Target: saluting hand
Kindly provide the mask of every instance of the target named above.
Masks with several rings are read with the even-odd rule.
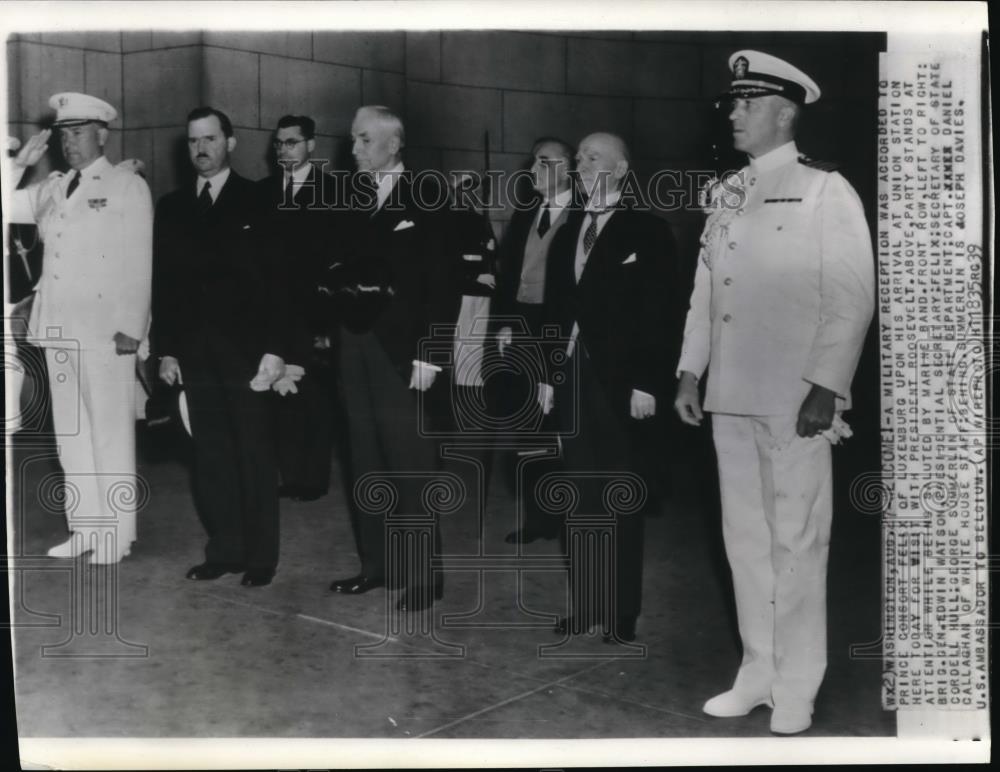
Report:
[[[52,133],[52,129],[45,129],[37,134],[33,135],[24,145],[13,160],[14,165],[23,168],[35,165],[47,152],[48,141]]]

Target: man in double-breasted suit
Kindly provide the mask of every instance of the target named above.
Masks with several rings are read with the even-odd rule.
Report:
[[[859,197],[840,174],[800,157],[794,138],[802,106],[816,101],[821,93],[810,77],[787,62],[759,51],[738,51],[729,58],[734,80],[727,96],[735,148],[748,154],[750,161],[739,173],[713,186],[679,362],[676,409],[686,424],[699,425],[703,417],[697,380],[708,370],[704,410],[711,412],[720,479],[724,540],[733,578],[739,630],[743,646],[742,663],[731,688],[707,701],[703,711],[717,717],[743,716],[761,704],[773,707],[770,726],[773,733],[792,734],[809,729],[815,698],[826,668],[826,573],[832,514],[831,442],[821,433],[830,431],[839,413],[850,407],[850,386],[873,311],[874,277],[870,237]]]
[[[269,242],[257,185],[233,172],[228,159],[237,142],[228,116],[212,107],[201,107],[189,113],[187,128],[188,150],[197,178],[158,201],[154,226],[154,345],[160,357],[159,375],[167,384],[182,383],[189,408],[195,463],[196,504],[209,535],[204,562],[188,570],[188,579],[212,580],[231,572],[243,572],[243,586],[262,586],[271,583],[279,559],[278,476],[272,427],[272,388],[284,375],[284,361],[302,361],[293,348],[288,328],[287,285],[280,254]]]
[[[289,277],[293,333],[298,339],[300,349],[307,354],[306,361],[285,363],[303,368],[305,373],[277,403],[276,435],[282,495],[297,500],[314,500],[328,492],[332,452],[330,391],[333,387],[329,302],[319,289],[328,279],[328,267],[340,259],[350,234],[342,191],[337,189],[337,180],[310,159],[315,147],[315,122],[306,115],[285,115],[278,120],[273,143],[279,171],[259,182],[272,243],[277,246]]]
[[[492,311],[495,319],[497,354],[510,365],[492,366],[498,416],[516,419],[514,430],[532,421],[542,430],[546,422],[536,410],[534,368],[528,364],[538,348],[549,249],[559,230],[567,223],[575,199],[572,177],[574,149],[562,140],[552,137],[542,137],[534,143],[530,171],[533,190],[536,195],[527,208],[518,208],[513,215],[501,242],[496,294]],[[537,481],[553,466],[548,460],[534,459],[524,467],[522,512],[524,516],[519,528],[506,536],[507,543],[530,543],[540,538],[553,538],[558,534],[559,522],[538,508],[534,493]],[[514,324],[519,325],[518,336],[514,335]],[[538,452],[536,448],[528,448],[525,453]]]
[[[448,203],[445,191],[418,191],[402,160],[404,132],[401,120],[385,106],[366,106],[358,109],[352,125],[353,152],[361,179],[352,207],[363,215],[355,241],[356,254],[338,283],[347,289],[339,301],[341,309],[340,373],[350,438],[350,465],[354,482],[367,473],[428,473],[438,468],[437,443],[421,435],[422,405],[417,393],[432,388],[442,367],[424,360],[419,341],[431,335],[432,325],[455,323],[460,296],[454,269],[455,256],[448,254],[447,214],[433,209]],[[354,510],[353,516],[361,574],[332,582],[331,591],[358,595],[386,584],[384,519]],[[441,591],[441,576],[436,577],[434,589],[419,584],[428,573],[422,569],[412,572],[411,583],[397,601],[399,610],[420,610],[431,604]],[[411,485],[400,484],[398,511],[406,515],[424,512],[419,492],[426,479],[414,479]],[[452,334],[445,334],[440,342],[445,351],[451,348]]]
[[[577,176],[588,201],[583,211],[574,211],[552,245],[549,255],[542,322],[557,326],[566,344],[567,365],[560,383],[540,384],[539,399],[546,413],[554,406],[559,419],[566,472],[576,474],[580,497],[578,513],[597,516],[607,511],[599,485],[588,473],[637,472],[632,422],[649,420],[662,402],[670,344],[673,337],[674,251],[670,226],[652,214],[632,209],[620,201],[622,183],[630,168],[625,142],[613,134],[599,133],[583,138],[577,153]],[[641,608],[643,533],[642,514],[617,515],[615,539],[615,592],[600,606],[574,604],[570,617],[559,620],[556,633],[578,633],[600,623],[607,642],[634,640],[637,617]],[[571,550],[571,574],[588,584],[592,564]],[[592,591],[599,596],[607,595],[607,584]]]
[[[116,563],[129,553],[136,536],[135,439],[135,358],[149,325],[152,260],[152,205],[146,181],[130,170],[113,166],[104,155],[109,123],[117,117],[116,109],[102,100],[85,94],[63,93],[52,96],[49,105],[57,110],[55,124],[70,173],[54,172],[46,179],[13,193],[9,215],[11,222],[36,222],[46,251],[29,322],[30,341],[44,348],[49,375],[54,428],[61,463],[66,477],[69,539],[47,551],[50,557],[70,558],[91,551],[90,564]],[[42,159],[51,131],[32,136],[14,161],[17,176]]]

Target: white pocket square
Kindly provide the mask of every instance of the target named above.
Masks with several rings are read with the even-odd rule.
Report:
[[[401,220],[396,226],[393,230],[395,232],[414,227],[415,223],[413,221],[405,220]]]
[[[633,253],[625,259],[622,264],[624,265],[637,262],[637,257],[636,253]]]
[[[247,230],[251,228],[251,225],[247,224],[249,225],[244,225],[243,228],[245,230]]]
[[[467,261],[482,261],[483,259],[482,255],[474,254],[463,254],[463,259]]]

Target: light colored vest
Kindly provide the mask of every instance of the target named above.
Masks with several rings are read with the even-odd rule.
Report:
[[[536,223],[533,222],[528,234],[522,266],[520,281],[516,297],[517,302],[527,304],[539,304],[543,303],[547,256],[551,242],[557,230],[564,225],[568,217],[569,207],[565,207],[560,213],[559,217],[553,222],[543,237],[539,237],[537,232]]]

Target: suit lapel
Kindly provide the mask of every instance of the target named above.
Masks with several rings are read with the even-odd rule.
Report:
[[[600,266],[606,259],[606,254],[610,252],[610,247],[615,243],[617,226],[620,219],[620,211],[616,210],[611,215],[599,232],[590,252],[587,256],[581,276],[578,283],[580,285],[590,281],[590,277],[600,273]],[[585,214],[583,228],[589,227],[591,219],[589,214]]]

